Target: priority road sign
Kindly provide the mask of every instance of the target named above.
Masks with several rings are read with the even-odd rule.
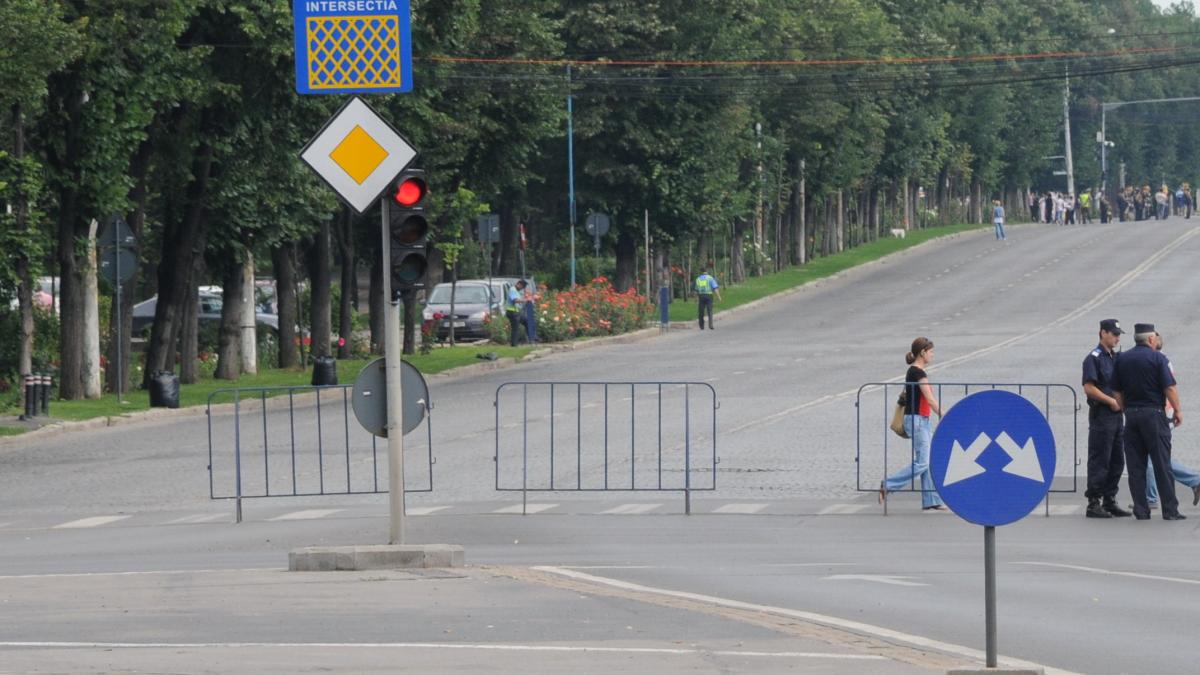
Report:
[[[1030,513],[1044,498],[1053,479],[1056,461],[1056,451],[1053,433],[1044,415],[1035,405],[1023,397],[1004,390],[990,390],[970,395],[952,407],[940,423],[932,441],[930,467],[935,486],[940,496],[955,513],[966,520],[984,526],[996,526],[1012,523]]]
[[[355,96],[344,105],[301,152],[301,158],[338,193],[341,198],[360,214],[371,207],[398,174],[408,166],[418,153],[404,138],[361,99]]]
[[[299,94],[393,93],[410,92],[413,88],[411,49],[411,14],[409,0],[293,0],[296,89]]]

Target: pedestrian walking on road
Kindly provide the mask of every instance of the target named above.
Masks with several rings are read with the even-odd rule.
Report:
[[[886,499],[888,493],[909,486],[912,480],[920,478],[923,511],[943,511],[947,510],[935,489],[929,467],[932,436],[931,414],[942,415],[942,409],[930,383],[925,369],[934,359],[934,343],[925,337],[917,337],[905,357],[909,367],[906,373],[904,429],[912,441],[913,460],[907,467],[885,479],[880,485],[879,498],[880,504]]]
[[[1163,519],[1171,521],[1186,519],[1179,511],[1170,466],[1170,441],[1172,432],[1163,413],[1168,402],[1174,412],[1172,420],[1177,428],[1183,422],[1176,382],[1166,355],[1153,348],[1155,328],[1153,324],[1135,324],[1135,348],[1122,354],[1117,360],[1114,370],[1113,391],[1126,417],[1124,444],[1130,489],[1134,503],[1133,514],[1139,520],[1150,519],[1146,490],[1147,459],[1151,462],[1161,496]]]
[[[713,294],[719,300],[721,299],[719,285],[716,279],[708,273],[708,267],[703,267],[695,282],[695,288],[698,298],[698,312],[699,326],[702,331],[705,327],[705,316],[707,311],[709,330],[715,329],[715,324],[713,318]]]
[[[997,240],[1005,240],[1004,223],[1004,218],[1005,216],[1004,209],[999,200],[994,200],[993,205],[993,220],[995,228],[995,235]]]
[[[1180,483],[1191,490],[1193,495],[1193,506],[1200,504],[1200,472],[1178,461],[1172,456],[1170,463],[1170,468],[1176,482]],[[1147,491],[1147,501],[1151,509],[1157,509],[1159,498],[1153,471],[1149,469],[1146,477]],[[1164,342],[1161,333],[1156,332],[1153,344],[1156,350],[1162,351]],[[1170,421],[1174,416],[1174,410],[1168,404],[1165,410],[1165,416]],[[1174,372],[1173,367],[1171,367],[1172,375]]]
[[[1089,426],[1088,439],[1087,485],[1085,496],[1088,500],[1086,518],[1128,517],[1131,513],[1119,507],[1116,501],[1120,480],[1125,468],[1124,451],[1124,423],[1120,405],[1113,392],[1113,378],[1116,360],[1116,348],[1123,332],[1116,318],[1100,321],[1099,343],[1085,358],[1082,365],[1082,382],[1087,401]]]

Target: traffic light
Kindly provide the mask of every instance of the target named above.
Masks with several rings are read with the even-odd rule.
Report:
[[[404,291],[423,288],[427,265],[426,252],[426,243],[429,227],[425,214],[425,201],[428,191],[424,170],[419,169],[406,169],[399,177],[390,198],[394,201],[390,208],[389,226],[391,286],[394,295]]]

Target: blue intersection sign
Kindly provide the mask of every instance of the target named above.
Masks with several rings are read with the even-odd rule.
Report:
[[[953,511],[965,520],[984,526],[1006,525],[1023,518],[1042,501],[1050,487],[1056,466],[1056,453],[1053,433],[1042,411],[1025,398],[1007,391],[989,390],[968,396],[952,407],[940,423],[932,440],[930,465],[935,486],[940,496]]]
[[[299,94],[393,93],[413,91],[411,47],[411,14],[409,0],[293,0],[296,89]]]

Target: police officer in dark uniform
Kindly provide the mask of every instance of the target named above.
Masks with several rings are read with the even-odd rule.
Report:
[[[1082,380],[1089,411],[1087,482],[1086,496],[1088,500],[1086,518],[1129,517],[1131,513],[1119,507],[1116,500],[1121,477],[1125,466],[1123,440],[1125,426],[1119,403],[1113,394],[1113,376],[1116,359],[1116,348],[1123,332],[1116,318],[1100,321],[1099,344],[1085,358],[1082,365]]]
[[[1122,354],[1117,360],[1114,371],[1113,388],[1117,400],[1125,412],[1126,421],[1124,447],[1129,474],[1129,486],[1134,503],[1133,514],[1139,520],[1148,520],[1150,515],[1146,494],[1146,466],[1149,457],[1160,492],[1163,520],[1184,520],[1185,516],[1179,513],[1173,474],[1170,467],[1170,444],[1171,430],[1163,413],[1165,404],[1169,403],[1174,411],[1173,423],[1177,427],[1182,424],[1181,408],[1174,378],[1168,358],[1153,346],[1154,324],[1135,324],[1135,348]]]

